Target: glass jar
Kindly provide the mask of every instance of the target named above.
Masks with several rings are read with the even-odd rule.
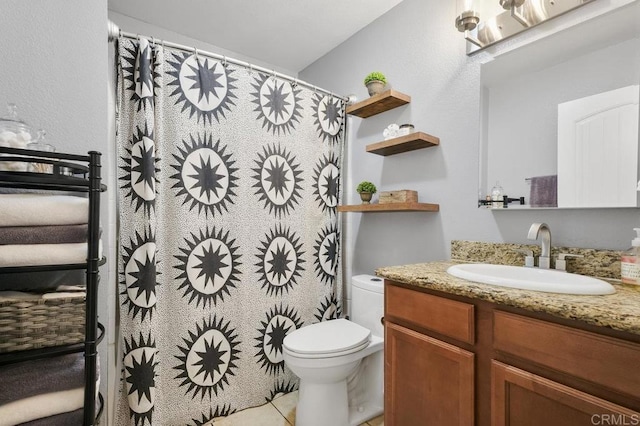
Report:
[[[0,118],[0,146],[4,146],[16,148],[26,148],[26,145],[36,139],[36,133],[31,126],[27,124],[18,117],[17,106],[10,102],[7,106],[7,116]]]
[[[16,105],[10,102],[7,106],[7,116],[0,118],[0,146],[3,147],[26,149],[28,144],[32,142],[36,139],[36,134],[31,126],[27,124],[19,118]],[[28,171],[28,163],[22,162],[0,162],[0,170],[5,171]]]
[[[27,149],[41,151],[45,153],[52,152],[56,150],[54,146],[46,142],[45,138],[46,132],[42,129],[38,131],[38,136],[34,143],[33,141],[27,145]],[[30,163],[28,169],[30,172],[41,173],[53,173],[53,164],[35,162]]]
[[[492,207],[495,208],[500,208],[504,206],[503,201],[504,190],[503,189],[500,185],[498,180],[492,189],[491,192]]]
[[[414,125],[410,124],[403,124],[399,126],[398,136],[402,136],[407,135],[413,132],[414,130]]]

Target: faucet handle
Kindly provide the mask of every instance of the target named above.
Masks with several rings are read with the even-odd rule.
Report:
[[[521,253],[525,255],[525,262],[524,266],[527,267],[534,267],[534,262],[533,251],[529,249],[514,249],[515,252]]]
[[[584,256],[582,255],[566,253],[560,253],[557,257],[555,264],[555,269],[561,271],[566,271],[566,258],[583,258]]]

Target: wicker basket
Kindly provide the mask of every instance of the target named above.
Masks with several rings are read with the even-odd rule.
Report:
[[[0,353],[10,352],[79,343],[84,340],[85,311],[85,292],[65,293],[59,297],[51,298],[44,298],[40,295],[26,293],[20,294],[14,294],[0,298]]]

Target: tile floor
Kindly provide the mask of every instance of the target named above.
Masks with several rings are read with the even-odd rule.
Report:
[[[251,408],[237,412],[227,417],[216,418],[205,426],[294,426],[295,422],[295,409],[297,402],[297,391],[282,396],[275,399],[270,403],[257,407]],[[378,417],[360,425],[361,426],[384,426],[383,416]]]

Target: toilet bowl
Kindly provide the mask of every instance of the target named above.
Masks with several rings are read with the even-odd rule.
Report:
[[[296,426],[344,426],[357,425],[383,413],[383,328],[381,324],[383,309],[383,283],[381,279],[368,275],[352,277],[352,320],[338,319],[318,323],[303,327],[286,336],[283,343],[284,364],[300,378],[300,382],[296,415]]]

